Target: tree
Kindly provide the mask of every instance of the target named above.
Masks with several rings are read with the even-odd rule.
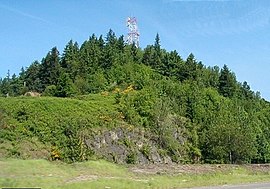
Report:
[[[162,52],[160,44],[160,38],[158,33],[156,36],[154,45],[149,45],[145,48],[142,61],[145,65],[148,65],[160,72],[164,72],[162,70],[163,64],[162,66],[162,61],[164,52]]]
[[[79,51],[79,47],[77,42],[73,43],[73,42],[71,39],[66,46],[64,50],[64,52],[60,62],[61,67],[64,68],[65,72],[69,73],[71,79],[72,78],[74,80],[77,74],[79,65],[79,55],[80,57]]]
[[[20,79],[15,75],[17,74],[13,74],[11,79],[10,82],[11,95],[10,93],[11,96],[16,96],[20,95],[23,87],[23,85],[20,81]]]
[[[88,80],[89,86],[88,84],[89,90],[92,93],[96,93],[100,92],[105,89],[107,85],[107,81],[104,75],[101,71],[97,71],[95,74],[91,75],[90,74]]]
[[[111,28],[107,34],[106,39],[106,45],[108,45],[113,46],[117,44],[117,38],[115,34]]]
[[[101,67],[106,70],[110,69],[114,63],[117,58],[118,51],[117,47],[120,42],[118,44],[118,40],[114,32],[110,29],[108,33],[107,32],[106,40],[106,44],[103,50],[103,54],[101,63]]]
[[[39,72],[42,85],[42,90],[43,90],[49,85],[57,85],[58,78],[60,73],[60,65],[59,60],[60,62],[59,53],[59,52],[55,46],[47,55],[42,61],[41,65],[40,66],[40,70]]]
[[[78,76],[75,78],[74,85],[76,89],[76,91],[78,95],[88,94],[90,90],[89,87],[89,83],[87,79],[80,77],[82,76]]]
[[[29,91],[43,92],[42,84],[40,76],[40,70],[41,66],[39,62],[38,61],[34,61],[27,69],[25,72],[25,76],[24,79],[25,85]]]
[[[241,86],[241,94],[244,98],[248,99],[252,99],[254,97],[254,93],[255,92],[251,91],[250,87],[246,81],[245,80]]]
[[[153,59],[154,47],[152,45],[148,45],[144,50],[143,58],[142,59],[142,63],[148,66],[152,66],[154,60]]]
[[[226,66],[228,65],[224,65],[221,71],[219,79],[219,93],[225,97],[232,97],[234,95],[236,88],[236,79],[234,74],[230,72],[229,68]]]
[[[225,98],[223,98],[219,105],[218,109],[215,112],[214,116],[204,131],[204,146],[200,146],[203,150],[203,155],[206,162],[230,163],[249,162],[256,157],[257,150],[256,147],[256,130],[251,122],[250,116],[248,114],[239,104],[238,100],[232,100]]]
[[[154,49],[153,58],[152,62],[153,61],[150,65],[154,68],[158,70],[158,71],[162,71],[162,53],[160,43],[160,39],[159,34],[157,34],[155,40]]]
[[[161,50],[160,39],[159,35],[157,32],[155,39],[154,48],[158,55],[160,55],[161,54]]]
[[[44,96],[56,96],[57,92],[57,89],[55,85],[50,85],[46,87],[42,94]]]
[[[75,92],[74,86],[72,82],[72,81],[67,73],[64,73],[62,72],[58,80],[58,82],[56,88],[56,96],[61,97],[68,97],[72,96]]]
[[[5,96],[9,96],[12,92],[12,90],[10,84],[11,80],[10,76],[10,72],[9,69],[7,75],[1,82],[1,93]]]
[[[118,39],[117,42],[117,48],[120,53],[123,53],[124,51],[125,46],[124,37],[122,34]]]
[[[79,76],[86,79],[87,78],[89,74],[94,74],[96,70],[100,68],[102,63],[103,51],[101,43],[96,37],[94,34],[89,38],[90,39],[83,43],[80,49],[80,59],[78,67],[78,76]]]
[[[183,61],[176,51],[175,50],[168,53],[166,53],[162,61],[163,63],[160,70],[160,73],[165,76],[173,77],[177,77],[180,69],[183,63],[184,63]]]
[[[140,59],[139,55],[139,51],[135,44],[133,43],[131,46],[131,53],[133,60],[133,62],[135,62],[139,63],[139,59]]]
[[[218,89],[219,81],[219,76],[220,71],[218,66],[213,66],[215,67],[209,67],[201,70],[201,76],[200,78],[205,88],[206,87],[212,87],[216,89]]]

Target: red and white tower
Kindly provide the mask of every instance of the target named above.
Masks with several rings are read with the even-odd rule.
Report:
[[[126,21],[126,24],[128,28],[128,32],[127,41],[128,44],[132,44],[134,43],[136,47],[139,47],[139,36],[140,36],[137,24],[137,19],[134,17],[128,17]]]

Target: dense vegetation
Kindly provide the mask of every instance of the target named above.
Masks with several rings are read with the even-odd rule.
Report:
[[[22,70],[18,76],[9,74],[4,78],[0,80],[0,94],[4,97],[0,99],[0,149],[9,141],[16,147],[15,141],[22,141],[28,139],[33,142],[38,140],[39,145],[51,146],[61,151],[63,160],[79,161],[91,156],[82,150],[82,133],[87,133],[87,128],[114,126],[125,123],[137,128],[143,128],[151,133],[153,141],[158,144],[163,153],[167,154],[176,162],[236,163],[241,162],[264,163],[270,162],[270,107],[268,102],[261,98],[259,93],[251,90],[247,82],[239,83],[234,73],[225,65],[221,68],[217,67],[206,67],[191,54],[184,61],[176,51],[169,52],[161,48],[159,36],[157,34],[154,45],[149,45],[144,49],[137,48],[133,45],[125,44],[123,36],[117,37],[111,29],[105,39],[93,35],[80,46],[71,40],[66,46],[62,56],[55,46],[40,62],[35,61],[27,68]],[[23,95],[29,91],[39,92],[44,96],[52,96],[39,98],[15,97]],[[13,150],[10,155],[21,156]],[[3,98],[8,96],[13,98]]]

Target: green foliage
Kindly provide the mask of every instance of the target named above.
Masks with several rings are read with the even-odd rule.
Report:
[[[56,96],[57,91],[57,87],[54,85],[51,85],[47,86],[43,93],[44,96]]]
[[[102,126],[113,126],[118,119],[113,96],[103,96],[99,94],[86,97],[78,97],[78,99],[65,99],[48,97],[36,98],[31,97],[9,98],[8,101],[4,98],[0,98],[0,108],[1,112],[0,116],[1,130],[0,136],[1,140],[14,142],[15,147],[23,140],[28,140],[33,137],[37,137],[40,142],[52,147],[56,146],[59,152],[60,159],[68,162],[73,161],[79,161],[87,159],[92,155],[90,150],[87,151],[84,142],[84,129]],[[109,116],[115,119],[114,120],[105,124],[101,117],[104,116]]]
[[[225,97],[232,97],[234,95],[236,88],[236,79],[233,73],[232,74],[227,66],[228,65],[224,65],[224,66],[221,70],[220,76],[219,79],[219,90],[220,94],[221,94]]]
[[[129,164],[135,164],[137,161],[137,156],[136,152],[132,151],[127,155],[126,163]]]
[[[195,137],[191,135],[190,121],[183,117],[178,116],[178,115],[173,113],[169,104],[168,100],[164,99],[158,101],[154,108],[153,119],[154,123],[152,125],[153,129],[157,136],[161,148],[166,150],[168,155],[171,157],[174,162],[179,162],[183,163],[189,161],[189,146],[193,146],[197,144],[192,144],[192,140],[189,139],[189,137]]]
[[[135,89],[139,90],[146,86],[150,85],[153,81],[153,77],[154,77],[156,73],[155,73],[150,69],[144,65],[137,64],[131,63],[126,63],[128,64],[114,66],[110,71],[108,75],[109,75],[109,80],[110,82],[122,87],[126,87],[130,85],[133,85]]]
[[[120,101],[120,109],[123,113],[125,117],[125,118],[128,122],[137,126],[142,126],[147,127],[151,124],[151,120],[153,112],[154,105],[157,99],[157,97],[153,88],[145,88],[139,91],[134,91],[128,92],[123,94]]]
[[[99,71],[95,72],[92,76],[91,74],[88,79],[89,80],[89,84],[88,88],[89,92],[93,93],[97,93],[102,91],[105,90],[108,84],[107,85],[107,81],[104,75],[101,71]]]
[[[59,53],[59,52],[56,47],[54,47],[41,62],[39,74],[41,82],[41,86],[43,90],[49,85],[57,85],[58,78],[60,73],[60,65],[59,60],[60,62]]]
[[[151,148],[150,146],[146,144],[145,146],[144,144],[140,150],[141,153],[149,160],[150,160],[150,156]]]
[[[75,87],[73,83],[72,82],[72,81],[67,73],[61,73],[60,78],[59,76],[58,82],[56,88],[56,96],[61,97],[69,97],[75,94]]]
[[[78,71],[77,70],[79,66],[79,58],[80,54],[79,53],[79,47],[76,41],[74,44],[72,40],[70,40],[66,46],[64,50],[64,52],[60,62],[61,66],[64,70],[65,72],[69,74],[70,78],[74,80],[75,76],[79,73],[77,73]]]
[[[75,79],[74,84],[75,90],[78,96],[79,95],[88,94],[89,90],[89,85],[88,81],[81,77],[82,76],[77,76]]]
[[[22,69],[19,75],[11,75],[8,70],[6,78],[0,78],[0,141],[12,143],[10,154],[17,156],[21,155],[17,143],[30,138],[37,137],[40,143],[51,145],[62,160],[70,162],[84,160],[91,156],[91,152],[87,151],[84,143],[85,135],[89,128],[96,127],[115,126],[120,120],[136,127],[144,127],[150,130],[152,140],[158,145],[164,156],[169,155],[174,162],[210,162],[230,163],[245,162],[270,163],[270,131],[269,127],[270,119],[270,106],[268,102],[261,98],[259,92],[253,92],[247,82],[237,82],[236,77],[225,64],[221,70],[216,66],[207,68],[191,54],[184,61],[176,51],[169,52],[161,48],[160,37],[157,33],[154,45],[149,45],[144,49],[136,48],[134,44],[130,45],[125,44],[123,36],[117,37],[111,29],[104,40],[102,36],[98,38],[94,34],[79,47],[78,42],[69,41],[61,56],[56,47],[52,48],[40,62],[35,61],[27,69]],[[44,97],[40,98],[16,97],[30,91],[42,93],[42,96],[49,96],[66,97],[65,99]],[[131,152],[127,159],[127,163],[136,163],[135,153]],[[142,152],[146,157],[149,151],[142,148]]]
[[[25,77],[21,79],[23,79],[29,91],[43,92],[42,91],[42,84],[40,76],[40,70],[41,66],[39,62],[37,61],[36,61],[32,63],[25,72],[24,76]]]

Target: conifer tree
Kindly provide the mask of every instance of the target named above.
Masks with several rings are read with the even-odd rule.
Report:
[[[41,75],[40,71],[41,67],[41,65],[38,61],[34,61],[28,68],[25,72],[25,77],[24,81],[26,86],[29,91],[42,92],[43,88],[42,89]]]
[[[40,76],[42,83],[42,87],[43,91],[48,85],[56,85],[57,83],[60,72],[60,63],[59,52],[55,46],[47,55],[42,61],[41,65],[40,66]]]
[[[153,61],[150,65],[154,68],[160,71],[161,71],[162,67],[162,55],[160,42],[160,38],[158,32],[155,38],[154,51],[153,57]]]
[[[78,73],[77,73],[79,62],[79,47],[77,42],[73,43],[73,42],[71,39],[66,46],[64,50],[64,52],[62,56],[61,61],[60,63],[62,68],[68,73],[69,73],[71,79],[72,77],[73,81],[74,79]]]
[[[234,95],[236,88],[236,79],[233,73],[232,74],[227,66],[228,65],[224,65],[221,71],[219,79],[219,93],[223,95],[225,97],[232,97]]]

